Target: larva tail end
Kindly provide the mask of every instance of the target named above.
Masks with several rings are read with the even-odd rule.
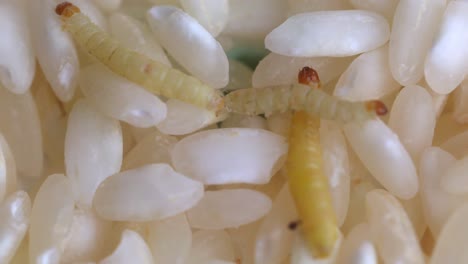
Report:
[[[304,67],[299,71],[298,78],[299,83],[307,85],[314,84],[320,86],[320,79],[318,74],[317,71],[312,68],[305,66],[307,67]]]
[[[58,4],[55,9],[56,14],[57,14],[63,17],[70,17],[76,13],[80,13],[80,9],[76,6],[69,2],[63,2],[59,4]]]
[[[374,111],[378,116],[382,116],[386,114],[387,114],[388,110],[384,103],[382,101],[376,100],[371,100],[373,101],[368,101],[366,104],[366,108],[370,111]]]

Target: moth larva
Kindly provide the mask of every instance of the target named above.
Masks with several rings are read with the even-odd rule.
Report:
[[[291,124],[289,140],[289,147],[286,164],[289,186],[293,198],[300,218],[300,225],[306,242],[313,255],[318,258],[327,257],[332,251],[339,236],[338,231],[336,216],[333,208],[331,195],[328,184],[328,179],[324,173],[322,155],[319,136],[320,118],[316,116],[312,116],[304,111],[299,111],[294,113]],[[319,80],[316,71],[308,67],[304,67],[299,74],[299,82],[305,84],[312,83],[314,87],[308,87],[313,89],[319,87]],[[294,228],[298,223],[293,223],[289,228]]]
[[[173,98],[205,108],[217,111],[223,109],[223,99],[220,92],[204,84],[196,78],[187,75],[175,69],[173,69],[159,62],[152,60],[145,56],[122,46],[96,25],[85,15],[81,13],[79,8],[68,2],[64,2],[56,6],[56,13],[61,16],[64,27],[83,48],[114,72],[144,87],[152,92],[169,98]]]
[[[265,114],[267,115],[278,112],[284,112],[290,109],[295,110],[302,110],[310,114],[317,115],[321,118],[343,122],[347,122],[355,120],[365,120],[376,115],[383,115],[387,113],[387,107],[380,101],[376,100],[365,102],[351,102],[337,99],[318,89],[312,89],[308,86],[303,84],[293,84],[293,85],[262,88],[258,88],[240,89],[228,94],[225,98],[226,109],[231,112],[252,115]]]

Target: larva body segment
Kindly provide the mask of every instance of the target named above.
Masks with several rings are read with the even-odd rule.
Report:
[[[294,85],[249,89],[243,89],[232,92],[225,97],[225,102],[227,110],[233,112],[250,115],[267,114],[283,112],[289,109],[306,111],[309,114],[318,116],[324,119],[333,120],[344,123],[356,120],[360,121],[372,118],[376,115],[381,115],[386,113],[386,108],[380,101],[360,102],[350,102],[337,99],[318,89],[311,89],[309,86],[301,84],[292,84]]]
[[[163,64],[122,46],[96,25],[75,6],[69,3],[65,2],[58,5],[56,9],[57,14],[61,15],[65,29],[72,35],[76,42],[115,73],[120,75],[144,87],[153,93],[161,95],[170,98],[174,98],[204,108],[217,111],[223,109],[223,100],[220,92],[204,84],[196,78],[187,75],[175,69],[170,68]]]
[[[289,187],[297,208],[298,214],[301,220],[301,228],[308,247],[313,255],[318,258],[323,258],[328,257],[333,250],[336,242],[339,236],[336,217],[332,203],[332,199],[328,183],[328,179],[324,172],[322,154],[319,135],[320,121],[319,117],[310,115],[304,111],[298,111],[294,113],[291,123],[288,154],[286,164]],[[317,72],[310,67],[304,67],[299,73],[298,80],[300,83],[307,84],[310,90],[318,90],[320,83]],[[321,102],[316,109],[320,109],[326,98],[319,102]]]
[[[308,115],[305,111],[300,111],[293,114],[291,129],[290,127],[289,148],[286,164],[289,186],[291,193],[296,205],[301,222],[300,226],[307,244],[313,255],[318,258],[323,258],[328,256],[332,251],[339,236],[336,219],[328,184],[328,179],[324,173],[322,155],[319,137],[320,118]]]

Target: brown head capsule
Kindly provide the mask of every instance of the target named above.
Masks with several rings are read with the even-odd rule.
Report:
[[[320,84],[320,80],[317,71],[312,68],[305,66],[307,67],[304,67],[299,71],[298,78],[299,83],[307,85],[311,84]]]
[[[55,10],[56,14],[57,14],[64,17],[70,17],[76,13],[80,13],[80,9],[76,6],[69,2],[63,2],[57,5]]]
[[[374,100],[366,102],[366,107],[369,111],[373,111],[377,114],[375,115],[381,116],[387,114],[388,110],[384,103],[378,100]]]

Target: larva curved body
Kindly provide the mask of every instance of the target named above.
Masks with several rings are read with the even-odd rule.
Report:
[[[223,109],[223,100],[220,92],[204,84],[196,78],[187,75],[175,69],[170,68],[162,63],[152,60],[145,56],[122,46],[96,25],[85,15],[80,12],[79,8],[67,2],[58,5],[55,12],[60,15],[63,21],[64,28],[72,35],[76,42],[115,73],[124,77],[146,88],[151,92],[170,98],[173,98],[205,108],[217,111]]]
[[[228,111],[244,114],[253,115],[264,114],[268,115],[273,113],[284,112],[289,109],[296,110],[301,110],[324,119],[333,120],[344,123],[352,121],[360,121],[369,119],[387,112],[385,105],[379,101],[359,102],[350,102],[337,99],[318,89],[311,89],[310,86],[299,84],[295,84],[287,86],[281,86],[262,88],[253,88],[237,90],[229,94],[225,97],[225,104]]]
[[[320,118],[308,115],[305,111],[298,111],[293,116],[290,131],[288,154],[286,164],[289,186],[293,198],[300,218],[301,228],[308,247],[313,255],[318,258],[324,258],[330,255],[339,236],[336,218],[332,203],[332,200],[328,184],[328,179],[324,173],[322,155],[319,137]]]

